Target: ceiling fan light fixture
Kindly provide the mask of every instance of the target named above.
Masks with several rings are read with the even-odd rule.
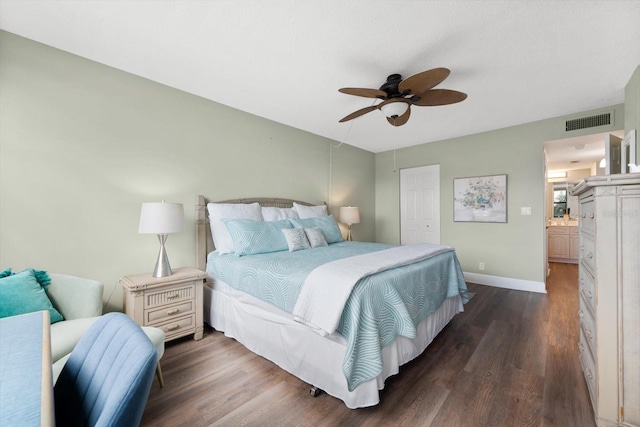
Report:
[[[390,102],[380,107],[380,109],[386,117],[392,118],[396,118],[402,116],[407,110],[410,105],[405,102]]]

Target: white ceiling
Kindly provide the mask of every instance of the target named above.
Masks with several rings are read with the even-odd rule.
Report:
[[[590,169],[594,163],[598,162],[605,157],[605,143],[606,133],[600,133],[580,137],[568,138],[560,140],[548,141],[544,143],[547,168],[550,171],[566,171],[580,169]],[[610,133],[620,138],[624,138],[624,131],[615,131]]]
[[[271,120],[375,152],[430,142],[623,103],[625,86],[640,61],[640,1],[356,1],[342,0],[188,1],[42,1],[0,0],[0,28],[81,56]],[[462,103],[437,107],[413,107],[409,123],[398,128],[389,125],[379,110],[349,122],[338,123],[339,119],[356,110],[371,105],[372,100],[338,93],[340,87],[378,88],[390,73],[400,73],[405,77],[435,67],[448,67],[452,73],[439,87],[466,92],[469,98]]]

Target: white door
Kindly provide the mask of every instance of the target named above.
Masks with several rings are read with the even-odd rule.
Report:
[[[429,243],[440,244],[440,187],[439,164],[421,167],[404,169],[400,169],[401,225],[401,245],[421,243]]]

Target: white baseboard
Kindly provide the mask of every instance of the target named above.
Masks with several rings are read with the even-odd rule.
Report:
[[[466,281],[473,283],[509,289],[526,291],[540,293],[546,293],[545,283],[540,282],[496,276],[467,272],[463,272]]]

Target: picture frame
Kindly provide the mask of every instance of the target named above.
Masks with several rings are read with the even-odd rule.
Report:
[[[478,176],[458,178],[454,178],[453,186],[454,188],[454,222],[476,222],[499,223],[507,223],[507,174],[496,175]]]

